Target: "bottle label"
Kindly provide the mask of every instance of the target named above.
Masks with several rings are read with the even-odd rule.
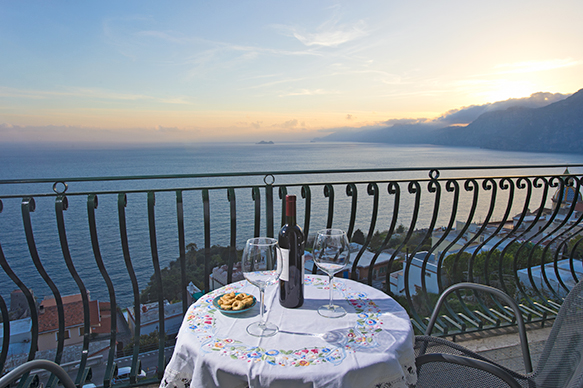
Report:
[[[285,281],[289,281],[289,256],[290,250],[288,249],[282,248],[280,249],[281,255],[280,263],[282,267],[282,271],[280,276],[280,280]]]

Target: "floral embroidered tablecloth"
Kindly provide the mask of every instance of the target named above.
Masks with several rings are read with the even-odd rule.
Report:
[[[314,275],[305,275],[305,304],[299,309],[287,309],[280,306],[276,287],[269,288],[265,294],[266,318],[279,326],[280,332],[273,337],[259,338],[247,335],[246,326],[259,319],[259,302],[250,311],[235,315],[224,315],[214,307],[212,301],[216,296],[233,291],[251,293],[258,297],[258,289],[245,281],[234,283],[204,295],[189,308],[181,326],[173,356],[165,371],[161,387],[325,387],[407,387],[417,382],[413,349],[414,336],[408,315],[402,307],[383,292],[351,280],[334,278],[334,300],[349,312],[345,317],[337,319],[323,318],[317,312],[318,307],[328,302],[328,277]]]

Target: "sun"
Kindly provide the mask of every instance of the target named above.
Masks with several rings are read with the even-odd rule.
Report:
[[[514,98],[521,98],[529,96],[536,91],[532,84],[533,83],[522,81],[507,81],[498,83],[488,90],[484,91],[484,99],[488,102],[493,102],[502,101]]]

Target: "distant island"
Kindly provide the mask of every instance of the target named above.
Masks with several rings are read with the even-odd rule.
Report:
[[[571,95],[566,95],[538,92],[525,99],[513,99],[480,106],[472,106],[450,111],[435,120],[395,120],[382,126],[356,129],[352,131],[343,130],[314,141],[339,141],[399,144],[430,144],[447,146],[476,147],[489,149],[515,151],[567,153],[583,154],[583,89]]]
[[[255,144],[267,144],[267,145],[271,144],[271,145],[275,143],[272,141],[261,141]]]

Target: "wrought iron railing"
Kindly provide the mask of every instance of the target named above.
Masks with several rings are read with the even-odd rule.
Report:
[[[307,236],[324,227],[343,228],[353,243],[351,265],[344,275],[389,292],[408,309],[414,326],[422,332],[438,293],[453,283],[470,281],[496,286],[518,300],[526,321],[543,323],[555,316],[563,297],[582,275],[583,245],[580,240],[583,209],[580,194],[583,165],[511,166],[269,172],[123,177],[0,180],[0,264],[2,268],[0,303],[3,325],[3,340],[0,364],[5,372],[20,363],[49,355],[58,364],[72,366],[75,383],[79,386],[92,377],[96,385],[141,385],[161,380],[165,365],[165,349],[172,344],[168,302],[179,301],[181,314],[186,313],[191,296],[186,287],[191,282],[204,293],[218,282],[232,282],[237,275],[236,263],[245,240],[257,235],[275,236],[284,219],[285,194],[298,195],[298,218]],[[504,304],[477,294],[458,294],[446,306],[435,327],[442,335],[514,324]],[[157,336],[158,355],[146,379],[140,379],[144,349],[151,349],[139,341],[146,330],[147,308],[157,310],[156,332],[171,334]],[[128,382],[116,379],[121,356],[127,356],[131,371]],[[11,329],[19,313],[29,325],[28,333]],[[68,352],[75,323],[79,334],[72,362]],[[75,321],[71,318],[72,294],[83,316]],[[101,334],[91,306],[102,306]],[[212,270],[226,265],[225,280]],[[56,377],[49,376],[46,386],[56,386]],[[34,380],[24,375],[20,387]],[[128,337],[126,324],[130,319],[132,335]],[[99,341],[101,354],[90,347]],[[89,367],[96,358],[100,367]]]

